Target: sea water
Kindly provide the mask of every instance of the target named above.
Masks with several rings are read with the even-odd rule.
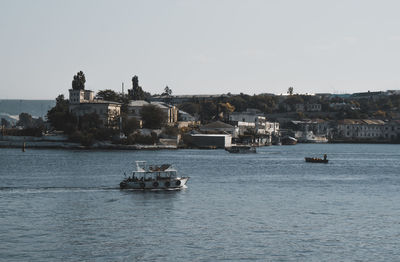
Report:
[[[231,154],[223,150],[110,151],[36,150],[0,149],[0,261],[399,261],[400,254],[400,145],[336,144],[300,144],[293,146],[275,146],[258,148],[257,154]],[[144,160],[154,164],[172,163],[181,175],[191,176],[186,189],[175,191],[144,192],[119,189],[119,182],[134,169],[134,160]],[[306,163],[303,157],[321,157],[328,154],[329,164]]]

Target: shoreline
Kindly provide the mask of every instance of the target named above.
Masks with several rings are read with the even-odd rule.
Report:
[[[96,143],[91,146],[84,146],[78,143],[66,142],[31,141],[19,142],[21,141],[0,141],[0,148],[23,148],[25,142],[25,149],[60,149],[83,150],[164,150],[166,149],[171,150],[175,150],[179,147],[168,145],[119,145],[107,143]]]
[[[77,150],[167,150],[190,149],[194,149],[211,150],[217,148],[203,148],[181,147],[176,146],[172,145],[145,145],[141,144],[131,145],[125,145],[115,144],[100,142],[94,144],[90,146],[84,146],[78,143],[68,142],[41,141],[27,141],[23,142],[19,141],[0,141],[0,149],[5,148],[24,148],[24,142],[25,144],[25,149],[54,149]],[[395,145],[400,143],[383,142],[371,141],[331,141],[323,144],[387,144],[391,144]],[[322,144],[320,143],[297,143],[300,144]]]

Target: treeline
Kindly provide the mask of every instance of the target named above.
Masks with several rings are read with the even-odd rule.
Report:
[[[249,108],[256,109],[265,114],[288,113],[292,113],[296,112],[296,105],[301,104],[305,105],[310,104],[321,104],[321,117],[336,120],[347,118],[361,119],[376,118],[385,118],[390,119],[398,117],[400,106],[400,95],[383,96],[377,99],[369,98],[358,99],[333,97],[323,97],[308,95],[302,95],[294,94],[286,96],[278,96],[263,94],[251,96],[244,94],[238,95],[231,95],[210,99],[200,99],[194,98],[190,101],[178,105],[181,110],[198,117],[202,121],[209,121],[217,118],[222,119],[230,112],[242,112]],[[304,111],[302,112],[297,112],[296,117],[301,119],[315,116],[316,113]],[[343,106],[335,108],[334,104],[342,104]]]
[[[21,128],[14,128],[10,122],[4,118],[1,119],[1,126],[2,132],[0,133],[4,136],[34,136],[38,137],[42,136],[42,133],[46,130],[45,121],[41,117],[37,118],[33,118],[30,114],[26,113],[19,113],[19,119],[15,125]]]
[[[204,122],[216,119],[223,119],[227,117],[229,113],[236,112],[240,112],[244,111],[248,108],[252,108],[260,110],[263,113],[270,113],[274,112],[279,102],[279,98],[275,96],[267,95],[254,95],[252,96],[244,94],[236,95],[229,95],[223,96],[211,99],[202,99],[194,98],[190,101],[178,105],[179,109],[184,111],[194,116],[199,116],[200,121]]]

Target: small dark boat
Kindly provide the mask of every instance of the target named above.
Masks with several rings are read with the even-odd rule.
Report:
[[[305,161],[307,162],[314,163],[328,163],[328,159],[317,158],[305,157]]]
[[[256,153],[256,148],[254,146],[246,145],[236,145],[229,147],[225,148],[225,150],[231,153]]]

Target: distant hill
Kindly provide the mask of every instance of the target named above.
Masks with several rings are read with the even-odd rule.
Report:
[[[55,106],[55,100],[24,100],[10,99],[4,100],[0,99],[0,118],[4,117],[6,119],[13,122],[18,119],[18,115],[21,113],[28,113],[35,118],[42,117],[44,120],[48,110]]]

